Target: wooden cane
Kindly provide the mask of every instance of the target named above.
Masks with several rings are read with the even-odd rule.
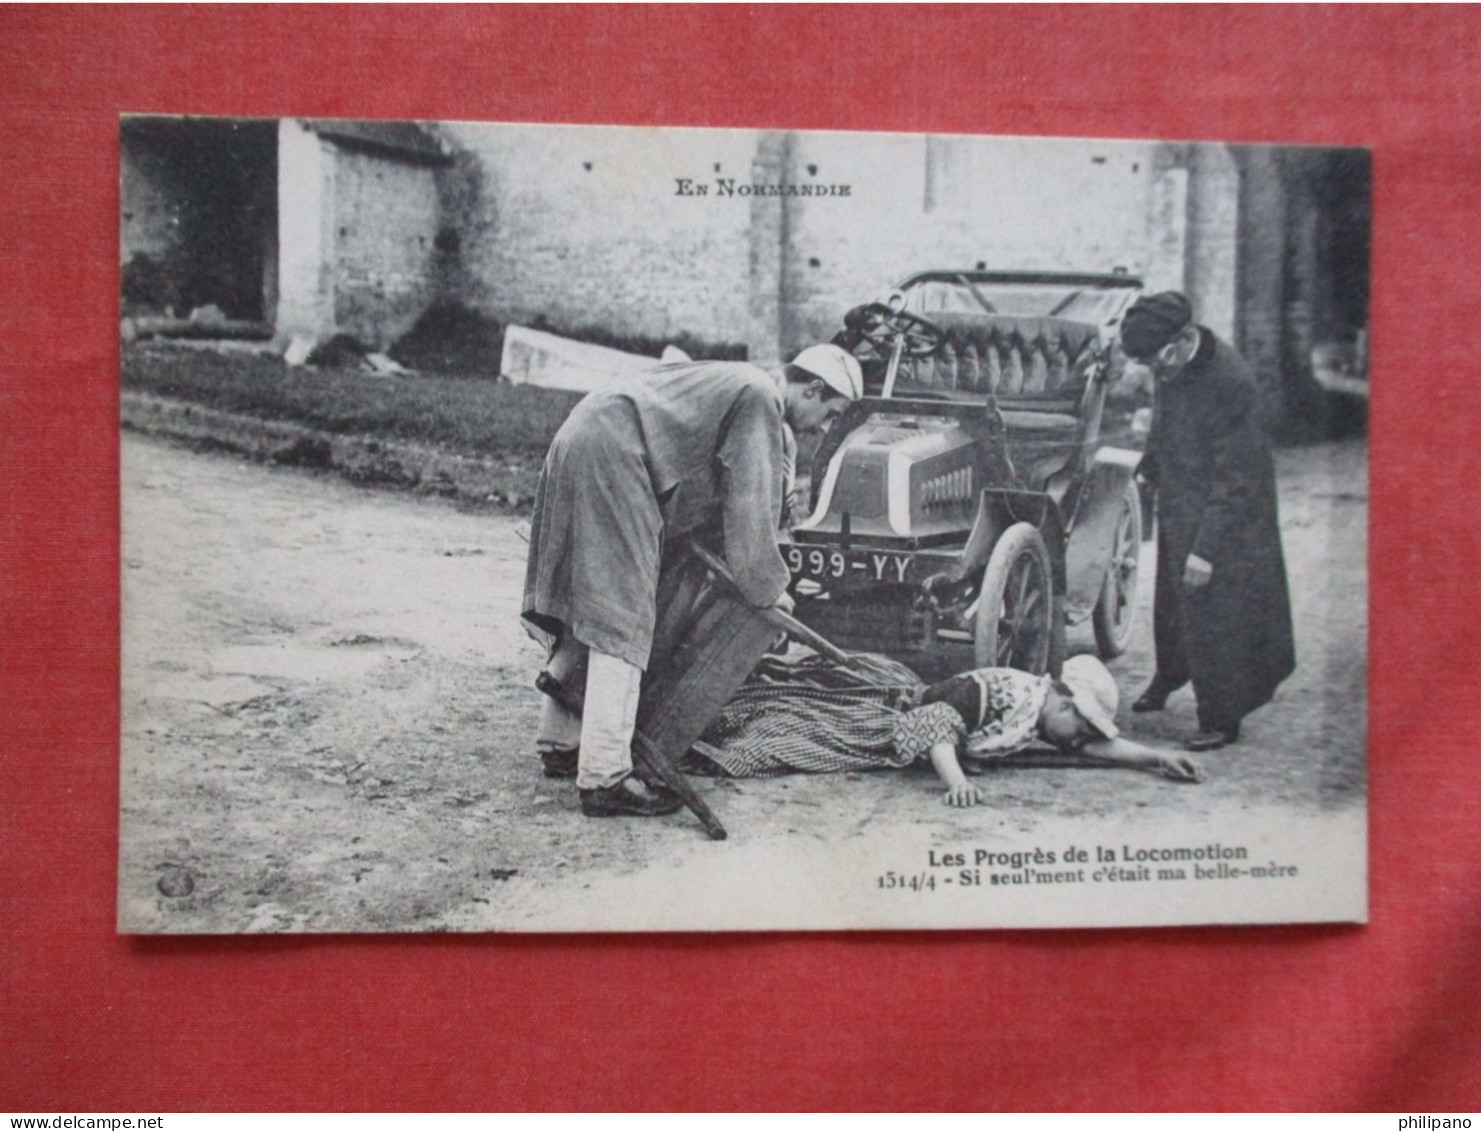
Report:
[[[782,609],[773,606],[754,610],[757,615],[777,628],[842,666],[854,668],[853,658],[815,631]],[[735,580],[722,560],[697,542],[691,540],[687,542],[687,550],[697,559],[702,562],[722,585],[739,600],[746,601]]]
[[[725,840],[729,834],[723,825],[693,788],[685,776],[668,756],[638,730],[633,735],[633,751],[638,760],[660,780],[663,785],[677,795],[701,822],[710,838],[714,840]],[[550,697],[571,714],[581,716],[585,698],[546,672],[541,671],[536,680],[536,689]]]

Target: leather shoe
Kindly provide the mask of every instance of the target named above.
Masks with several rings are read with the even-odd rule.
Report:
[[[679,797],[665,790],[653,790],[629,775],[613,786],[579,790],[582,812],[589,817],[632,816],[663,816],[677,811],[684,804]]]
[[[1154,712],[1163,710],[1170,695],[1183,685],[1182,683],[1169,681],[1159,675],[1154,677],[1140,697],[1133,702],[1132,711],[1138,713]]]
[[[1185,749],[1191,752],[1205,752],[1219,749],[1238,740],[1240,732],[1239,724],[1224,729],[1204,727],[1184,743]]]
[[[539,752],[543,767],[544,778],[564,780],[574,779],[577,775],[579,755],[579,747],[562,749],[558,748],[543,749]]]

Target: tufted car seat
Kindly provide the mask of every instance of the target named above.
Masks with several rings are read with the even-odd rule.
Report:
[[[1100,344],[1097,326],[1048,316],[1019,316],[973,312],[932,311],[925,316],[943,331],[943,342],[932,354],[921,358],[902,358],[893,395],[898,398],[917,396],[975,402],[990,391],[995,395],[1007,429],[1008,448],[1017,469],[1031,488],[1044,489],[1081,452],[1082,424],[1093,430],[1099,423],[1080,421],[1081,400]],[[866,340],[843,333],[834,341],[853,350],[862,367],[868,392],[878,394],[884,382],[888,358]]]
[[[1017,317],[1002,315],[942,313],[932,317],[945,333],[942,345],[932,356],[915,360],[908,375],[903,364],[896,389],[908,396],[902,382],[908,380],[912,389],[944,395],[995,393],[1007,428],[1010,453],[1028,485],[1041,490],[1079,454],[1081,433],[1080,405],[1099,343],[1096,327],[1049,317]]]
[[[929,317],[945,332],[942,344],[931,356],[903,361],[897,382],[908,382],[915,390],[954,391],[984,394],[991,390],[1003,402],[1024,402],[1025,410],[1075,413],[1098,342],[1096,327],[1056,318],[941,312]]]

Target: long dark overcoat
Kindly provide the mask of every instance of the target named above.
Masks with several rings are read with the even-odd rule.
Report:
[[[1274,469],[1270,450],[1258,417],[1255,384],[1247,365],[1230,346],[1202,327],[1196,356],[1179,376],[1158,385],[1152,430],[1140,472],[1156,488],[1159,529],[1154,619],[1158,673],[1177,681],[1192,679],[1201,725],[1226,729],[1271,698],[1278,685],[1294,670],[1295,654],[1288,588],[1280,537]],[[1195,591],[1184,588],[1183,575],[1190,553],[1213,565],[1210,583]]]
[[[709,362],[667,365],[615,380],[609,388],[590,394],[575,407],[552,441],[537,489],[522,610],[523,617],[547,635],[569,630],[579,642],[647,669],[654,638],[660,570],[668,547],[681,535],[701,534],[722,552],[744,596],[756,608],[772,604],[791,577],[776,543],[785,476],[783,395],[769,372],[745,363]]]

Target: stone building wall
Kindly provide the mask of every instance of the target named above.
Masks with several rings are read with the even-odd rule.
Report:
[[[307,124],[295,119],[281,119],[278,124],[279,263],[279,292],[275,323],[276,336],[285,341],[297,335],[326,336],[334,331],[334,310],[331,268],[332,244],[329,233],[333,231],[332,160],[329,143],[320,138]]]
[[[333,191],[332,276],[336,327],[362,340],[384,346],[404,333],[431,302],[434,246],[440,220],[437,186],[433,168],[373,153],[360,152],[333,145],[332,160]]]
[[[788,243],[781,287],[787,313],[781,328],[783,352],[833,334],[845,309],[876,296],[905,275],[928,268],[956,267],[1000,270],[1145,271],[1150,262],[1155,173],[1154,144],[833,133],[792,135],[791,175],[801,183],[851,185],[850,195],[788,199]]]
[[[748,177],[755,148],[755,135],[748,131],[630,130],[452,124],[442,130],[463,154],[443,176],[444,210],[456,220],[457,261],[445,273],[462,298],[502,321],[533,323],[540,320],[557,329],[599,328],[611,334],[667,339],[689,335],[713,344],[747,343],[752,325],[748,301],[751,203],[746,197],[679,196],[677,178],[712,183],[716,177]]]
[[[341,330],[383,349],[435,302],[460,301],[507,322],[641,339],[740,348],[767,364],[834,333],[844,312],[911,273],[930,268],[1101,271],[1123,268],[1143,277],[1149,290],[1185,289],[1199,319],[1236,344],[1260,373],[1272,417],[1292,412],[1292,389],[1309,382],[1312,350],[1335,341],[1361,351],[1366,320],[1372,170],[1365,152],[1206,144],[726,130],[684,130],[136,117],[121,128],[120,254],[128,307],[185,317],[198,308],[272,325],[280,341],[301,333],[320,340]],[[752,186],[797,186],[796,196],[753,191]]]
[[[1183,290],[1187,293],[1199,321],[1227,340],[1234,337],[1237,320],[1237,257],[1241,188],[1239,171],[1227,147],[1205,144],[1192,147],[1188,158],[1189,186],[1186,220],[1187,236]]]
[[[912,271],[940,266],[1144,271],[1153,265],[1155,144],[891,135],[453,125],[441,127],[458,156],[439,176],[442,210],[457,250],[441,257],[440,290],[504,320],[671,340],[684,334],[712,344],[745,343],[753,360],[771,361],[835,331],[842,313]],[[747,185],[848,186],[848,195],[779,197],[747,194]],[[678,192],[678,178],[689,179],[693,192]]]
[[[279,290],[276,329],[279,339],[301,334],[320,339],[341,331],[382,349],[407,329],[435,298],[435,243],[441,219],[436,166],[423,161],[345,144],[321,135],[310,122],[284,118],[278,126]]]
[[[346,331],[375,346],[388,345],[434,302],[455,299],[510,321],[622,336],[744,346],[756,361],[773,361],[834,332],[843,313],[909,273],[930,268],[1106,271],[1119,267],[1144,276],[1150,289],[1187,288],[1205,322],[1232,334],[1237,309],[1280,291],[1291,271],[1270,259],[1292,234],[1280,217],[1287,186],[1275,151],[1251,151],[1242,170],[1224,146],[943,136],[443,124],[437,127],[445,154],[408,124],[328,123],[284,118],[263,155],[277,199],[267,307],[280,337]],[[176,255],[182,239],[182,202],[201,186],[179,168],[180,155],[151,152],[147,132],[124,137],[121,254]],[[1259,352],[1270,352],[1263,307],[1246,333]],[[799,185],[809,195],[763,196],[750,187]],[[1241,181],[1271,166],[1251,197]],[[203,138],[235,125],[192,126]]]

